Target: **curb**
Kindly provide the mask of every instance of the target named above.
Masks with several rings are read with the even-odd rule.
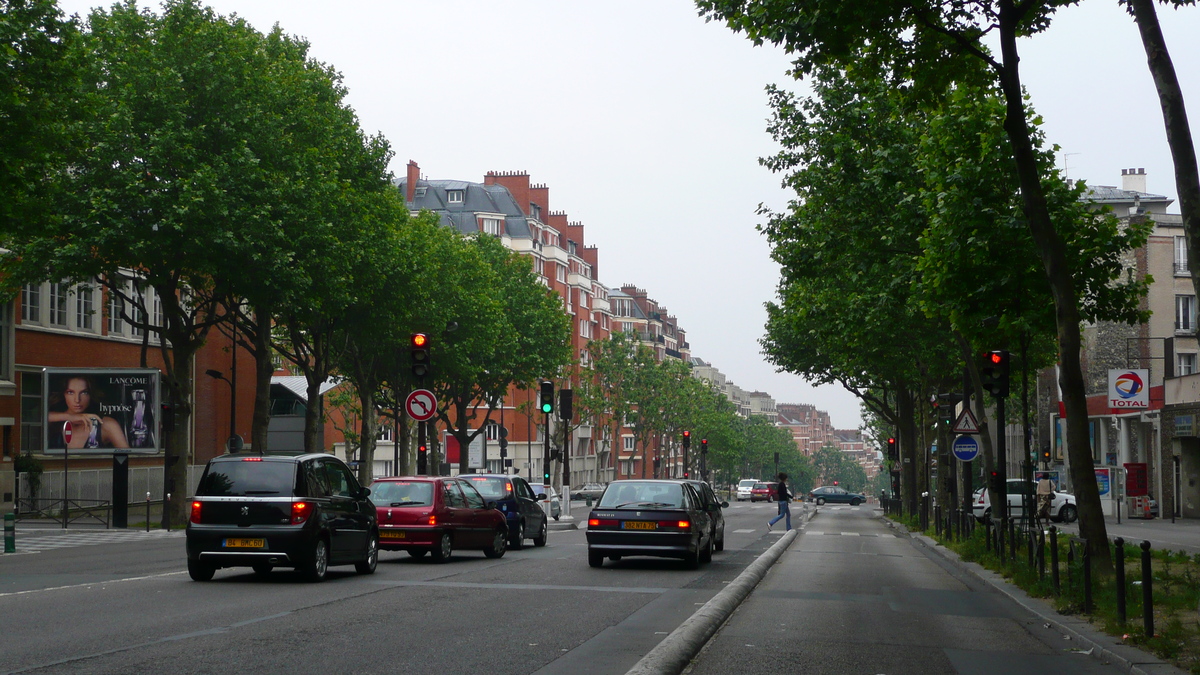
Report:
[[[780,540],[774,544],[745,569],[738,577],[672,632],[631,668],[626,675],[677,675],[683,671],[762,579],[798,535],[798,527],[783,534]],[[810,509],[806,503],[799,520],[801,525],[807,523],[815,514],[815,509]]]
[[[890,527],[904,533],[946,561],[950,562],[1007,596],[1043,621],[1048,628],[1058,631],[1071,640],[1083,654],[1118,667],[1124,671],[1136,675],[1187,675],[1187,672],[1140,649],[1121,643],[1118,639],[1097,630],[1085,620],[1059,614],[1046,600],[1029,596],[1024,590],[1010,583],[1000,575],[972,562],[965,562],[955,553],[926,535],[912,532],[905,527],[881,515],[881,519]]]

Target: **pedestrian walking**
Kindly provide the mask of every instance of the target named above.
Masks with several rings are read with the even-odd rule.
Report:
[[[1049,526],[1051,508],[1055,494],[1053,483],[1047,476],[1043,475],[1037,483],[1036,492],[1037,509],[1036,514],[1037,521],[1043,521]]]
[[[773,525],[781,519],[786,518],[786,527],[789,532],[791,530],[790,513],[790,502],[792,495],[787,486],[786,482],[788,477],[786,473],[782,472],[778,474],[774,497],[778,504],[778,513],[776,517],[768,521],[767,525],[768,531],[772,530]]]

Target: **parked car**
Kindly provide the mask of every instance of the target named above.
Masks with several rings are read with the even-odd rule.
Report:
[[[496,509],[496,502],[487,502],[468,481],[453,477],[416,476],[399,478],[382,478],[374,482],[371,498],[378,512],[379,546],[382,550],[405,551],[418,558],[430,553],[434,562],[447,562],[454,550],[465,549],[482,550],[488,558],[501,558],[506,551],[509,534],[505,514]]]
[[[186,547],[189,576],[196,581],[210,581],[218,568],[249,565],[258,575],[266,575],[275,567],[293,567],[310,581],[323,581],[330,565],[353,564],[359,573],[372,574],[377,567],[379,540],[375,506],[368,497],[373,491],[360,486],[349,468],[340,459],[324,453],[293,456],[268,456],[233,453],[210,459],[200,478],[186,528]]]
[[[1007,480],[1006,490],[1009,517],[1024,517],[1024,496],[1028,495],[1031,501],[1036,501],[1036,482],[1017,478]],[[1058,522],[1072,523],[1077,519],[1078,513],[1075,498],[1072,494],[1056,491],[1051,506],[1051,519]],[[981,488],[975,491],[973,497],[973,515],[981,522],[991,518],[991,506],[989,490]]]
[[[532,539],[535,546],[545,546],[547,542],[548,519],[529,483],[519,476],[488,474],[467,474],[458,476],[475,487],[484,499],[496,502],[496,508],[506,515],[509,536],[509,547],[513,549],[522,549],[525,539]]]
[[[556,490],[551,486],[547,486],[541,483],[530,483],[531,488],[540,501],[543,505],[543,509],[556,521],[560,519],[562,511],[561,502],[560,498]]]
[[[866,501],[866,497],[862,494],[850,492],[838,486],[824,486],[815,488],[808,493],[807,500],[823,506],[826,503],[841,503],[856,506]]]
[[[724,551],[724,536],[725,522],[722,509],[728,507],[728,502],[719,499],[708,483],[698,480],[686,480],[688,484],[695,488],[701,498],[703,507],[709,514],[711,518],[711,534],[713,541],[713,547],[715,551]]]
[[[692,570],[711,559],[714,545],[710,513],[704,509],[702,498],[693,486],[682,480],[621,480],[610,483],[596,508],[590,514],[586,536],[588,547],[588,562],[591,567],[602,567],[605,558],[616,562],[624,556],[651,556],[683,559]]]
[[[774,501],[777,483],[773,482],[758,482],[752,487],[750,498],[750,502],[765,501]]]
[[[580,487],[572,490],[571,500],[584,500],[589,497],[594,500],[599,498],[605,489],[605,485],[598,483],[588,483]]]
[[[759,483],[758,479],[743,479],[738,482],[736,493],[736,500],[739,501],[747,500],[751,499],[751,493],[754,486]]]

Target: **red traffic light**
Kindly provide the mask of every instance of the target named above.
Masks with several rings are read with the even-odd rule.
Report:
[[[686,437],[690,437],[690,432],[689,430],[685,430],[684,432],[683,430],[683,436]]]
[[[422,333],[415,333],[411,335],[411,346],[418,348],[423,348],[427,346],[428,342],[428,338],[426,334]]]
[[[1002,354],[998,351],[994,351],[989,353],[989,360],[994,364],[1000,364],[1003,359]]]

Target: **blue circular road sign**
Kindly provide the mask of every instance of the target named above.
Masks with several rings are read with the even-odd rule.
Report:
[[[973,436],[967,435],[961,435],[956,438],[952,446],[952,451],[956,458],[962,461],[967,462],[974,460],[979,455],[979,446],[978,442]]]

